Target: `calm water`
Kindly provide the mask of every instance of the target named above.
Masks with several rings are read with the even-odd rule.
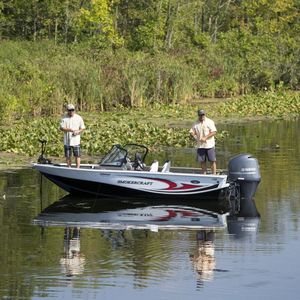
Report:
[[[72,199],[66,198],[56,203],[66,194],[46,180],[42,180],[42,193],[39,187],[41,182],[40,176],[33,169],[10,170],[0,171],[0,299],[40,299],[44,298],[65,299],[203,299],[286,299],[298,299],[300,295],[299,277],[300,273],[300,140],[299,135],[300,121],[279,121],[277,122],[261,122],[239,125],[224,125],[217,128],[230,132],[229,138],[217,147],[218,167],[226,168],[228,159],[236,153],[249,152],[257,157],[261,166],[262,180],[254,201],[261,218],[240,219],[229,228],[214,231],[194,230],[156,230],[159,228],[124,230],[114,230],[107,228],[91,228],[92,224],[81,226],[79,232],[75,226],[65,231],[66,225],[41,227],[33,224],[33,220],[44,210],[55,210],[68,212],[71,205],[72,211],[97,209],[101,212],[101,205],[83,200],[81,204],[74,204]],[[169,149],[162,155],[161,160],[168,158],[172,160],[173,165],[195,166],[193,149],[177,151]],[[81,221],[86,217],[81,213],[73,216],[73,221]],[[126,209],[126,204],[120,208],[116,205],[113,210]]]

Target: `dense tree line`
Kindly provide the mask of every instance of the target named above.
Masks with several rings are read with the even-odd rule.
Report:
[[[18,38],[32,40],[45,39],[52,39],[56,42],[74,43],[83,41],[96,43],[100,47],[125,47],[134,50],[161,50],[183,48],[193,46],[205,48],[210,41],[216,43],[218,39],[224,38],[223,35],[238,31],[241,34],[249,34],[255,36],[262,36],[267,35],[275,37],[283,34],[294,38],[299,32],[299,21],[300,0],[294,0],[197,0],[150,0],[144,1],[134,0],[15,0],[0,0],[1,24],[0,33],[3,38]]]
[[[201,97],[230,97],[265,90],[274,90],[278,86],[296,90],[300,85],[300,0],[292,0],[134,0],[0,0],[0,67],[1,77],[5,78],[0,85],[1,92],[0,101],[4,111],[7,103],[22,103],[36,114],[42,113],[41,103],[48,102],[54,104],[54,110],[60,110],[57,99],[72,100],[85,109],[98,108],[105,111],[117,103],[128,106],[139,106],[154,102],[173,103]]]

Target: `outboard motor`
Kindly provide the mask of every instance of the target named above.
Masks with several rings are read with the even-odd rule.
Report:
[[[253,155],[247,154],[240,154],[235,156],[229,161],[228,170],[228,179],[237,183],[240,187],[240,195],[241,199],[245,198],[248,199],[252,199],[255,194],[257,187],[260,182],[261,178],[260,171],[257,159],[252,156]]]
[[[228,232],[234,235],[235,238],[249,238],[254,239],[256,236],[260,222],[260,215],[256,207],[253,197],[260,182],[261,178],[258,162],[256,158],[249,154],[242,154],[234,156],[229,162],[228,171],[228,179],[236,183],[240,187],[239,211],[232,214],[227,217]]]
[[[257,209],[254,199],[246,198],[242,198],[244,199],[240,199],[240,204],[239,211],[234,213],[227,216],[227,227],[228,231],[233,237],[238,239],[242,238],[243,239],[245,238],[253,240],[255,239],[257,234],[260,223],[260,214]]]

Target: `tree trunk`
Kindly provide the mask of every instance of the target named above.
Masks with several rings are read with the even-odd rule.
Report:
[[[58,20],[59,19],[55,18],[55,33],[54,37],[55,45],[57,44],[58,30]]]
[[[166,23],[167,30],[165,40],[165,47],[166,49],[170,49],[171,47],[173,34],[174,32],[174,20],[176,20],[177,14],[179,9],[179,5],[178,1],[176,4],[176,8],[174,14],[172,12],[172,6],[169,0],[168,7],[168,13]]]
[[[66,16],[65,23],[65,35],[64,40],[65,38],[65,43],[69,42],[68,41],[68,37],[69,21],[69,2],[68,0],[66,1],[65,14],[65,18]]]
[[[37,21],[35,16],[34,20],[33,29],[34,30],[33,37],[33,41],[35,42],[36,41],[37,31]]]

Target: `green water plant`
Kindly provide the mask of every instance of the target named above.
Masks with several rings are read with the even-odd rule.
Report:
[[[207,110],[208,116],[213,118],[218,123],[235,118],[241,120],[245,118],[264,116],[276,118],[298,117],[300,113],[300,101],[299,94],[283,92],[278,93],[267,92],[259,95],[247,96],[238,99],[210,104],[176,104],[170,105],[157,103],[146,108],[141,107],[129,108],[118,105],[108,112],[96,113],[88,113],[80,112],[84,118],[87,128],[82,135],[82,146],[85,154],[90,155],[104,154],[113,144],[139,143],[147,145],[152,150],[160,150],[166,147],[194,147],[194,141],[190,139],[188,131],[193,122],[197,119],[196,112],[200,106]],[[47,117],[24,118],[18,121],[13,121],[11,126],[4,126],[0,127],[1,140],[0,145],[0,151],[3,151],[31,156],[36,156],[40,152],[39,138],[48,140],[47,151],[50,156],[59,156],[63,154],[62,133],[59,129],[59,115]],[[230,134],[226,131],[218,131],[217,141],[222,142]]]
[[[275,118],[290,118],[299,117],[300,113],[300,94],[296,92],[280,92],[266,91],[268,92],[261,93],[254,95],[246,95],[240,98],[233,101],[223,103],[218,106],[217,111],[220,115],[227,116],[236,116],[240,117],[251,116],[257,117],[258,116],[269,116]]]
[[[155,118],[150,121],[146,118],[137,119],[136,112],[124,114],[119,112],[115,114],[111,113],[104,113],[97,117],[85,116],[86,129],[82,136],[82,147],[85,154],[90,155],[100,155],[104,153],[114,144],[138,143],[147,145],[153,151],[157,151],[167,147],[173,147],[177,148],[188,147],[194,147],[194,141],[189,137],[189,126],[168,126],[162,122],[155,121]],[[63,134],[59,129],[59,118],[47,117],[43,118],[36,118],[33,120],[21,120],[11,127],[0,128],[1,138],[0,151],[4,151],[19,154],[25,154],[29,156],[39,155],[40,149],[39,139],[44,139],[48,141],[47,146],[47,154],[51,156],[60,156],[63,152],[62,138]],[[227,136],[227,132],[223,131],[218,133],[217,139],[220,141]],[[156,115],[158,121],[159,114]]]

